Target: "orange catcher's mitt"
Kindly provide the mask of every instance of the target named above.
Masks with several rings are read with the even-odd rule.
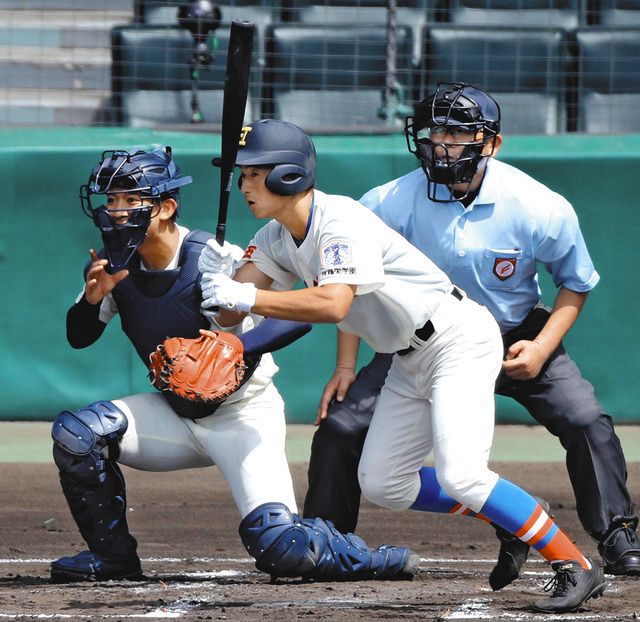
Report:
[[[151,353],[149,375],[152,385],[162,391],[169,391],[189,401],[210,404],[219,404],[240,387],[247,368],[243,360],[243,345],[239,338],[227,332],[216,332],[203,330],[200,337],[191,339],[178,337],[168,338]]]

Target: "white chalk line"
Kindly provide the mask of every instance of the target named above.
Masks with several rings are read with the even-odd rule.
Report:
[[[488,599],[469,599],[452,611],[438,617],[443,620],[481,620],[485,619],[494,620],[523,621],[530,622],[554,620],[560,620],[564,622],[568,620],[579,620],[583,621],[594,620],[621,620],[620,614],[592,613],[587,612],[575,613],[551,614],[522,612],[516,613],[492,609],[490,605],[492,601]]]
[[[256,561],[252,558],[213,557],[148,557],[140,559],[142,562],[159,563],[189,563],[193,562],[210,563],[250,563],[252,564]],[[476,563],[481,564],[495,564],[495,558],[489,559],[433,558],[421,557],[420,561],[426,563],[439,563],[462,564]],[[55,560],[55,558],[0,558],[0,564],[17,564],[21,563],[44,564],[48,564]],[[529,559],[526,564],[547,564],[546,560],[540,559]]]
[[[557,615],[525,612],[521,614],[510,612],[500,611],[491,607],[492,600],[488,598],[468,599],[454,609],[439,616],[441,620],[494,620],[539,622],[559,619]],[[143,613],[109,614],[105,613],[82,615],[83,619],[142,618],[152,619],[169,618],[180,618],[194,609],[194,605],[185,607],[184,601],[178,600],[172,604]],[[330,606],[348,609],[362,606],[368,604],[375,606],[377,601],[352,600],[332,597],[326,599],[259,603],[267,607],[292,606]],[[149,557],[141,559],[143,562],[156,563],[241,563],[254,564],[254,558],[208,557]],[[256,571],[225,570],[215,571],[183,571],[179,574],[185,578],[202,579],[239,578],[255,575]],[[78,614],[49,613],[8,613],[0,612],[0,619],[73,619]],[[469,563],[484,564],[494,564],[496,559],[425,558],[421,558],[421,563],[434,564],[464,565]],[[619,619],[619,615],[593,614],[586,613],[562,614],[562,621],[571,620],[595,620],[602,621]],[[54,560],[46,558],[0,558],[0,564],[23,563],[47,564]],[[549,576],[551,572],[526,571],[521,574],[534,579]],[[179,590],[188,588],[192,584],[186,583],[174,586]],[[393,609],[406,609],[410,605],[389,605]],[[545,560],[533,559],[527,563],[547,564]],[[148,588],[137,588],[132,585],[134,591],[149,591]],[[431,569],[423,569],[426,573]]]

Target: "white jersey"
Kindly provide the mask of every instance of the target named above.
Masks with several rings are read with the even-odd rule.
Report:
[[[348,314],[338,325],[342,331],[360,336],[376,351],[390,353],[407,347],[416,329],[423,326],[452,288],[450,280],[435,264],[358,202],[343,196],[326,194],[316,190],[313,199],[311,222],[305,239],[298,248],[289,231],[276,221],[271,221],[254,235],[251,259],[262,272],[274,280],[274,289],[292,289],[299,277],[310,287],[341,283],[357,286],[355,297]]]

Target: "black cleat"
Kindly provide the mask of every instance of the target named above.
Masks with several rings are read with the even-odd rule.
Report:
[[[608,530],[598,548],[604,563],[604,572],[616,575],[623,575],[640,576],[640,545],[638,541],[636,531],[639,521],[637,516],[615,516],[612,520]]]
[[[537,601],[532,605],[535,611],[550,613],[561,613],[577,611],[589,598],[598,598],[603,594],[606,584],[602,568],[594,563],[591,559],[587,558],[592,566],[590,570],[586,570],[576,561],[555,562],[551,564],[553,569],[556,573],[554,578],[544,587],[545,591],[553,590],[552,597]]]
[[[55,583],[63,583],[87,581],[103,581],[120,579],[135,580],[140,580],[144,579],[138,555],[124,561],[107,560],[99,555],[90,551],[82,551],[76,555],[63,557],[51,563],[51,580]]]
[[[495,591],[499,590],[513,582],[519,575],[521,569],[528,557],[530,546],[503,528],[493,524],[497,536],[501,543],[498,560],[491,572],[489,578],[490,587]],[[538,502],[548,515],[550,511],[549,503],[538,497],[534,497]]]

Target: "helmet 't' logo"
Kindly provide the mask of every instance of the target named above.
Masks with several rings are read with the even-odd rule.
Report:
[[[250,126],[243,126],[241,132],[239,141],[238,145],[242,147],[246,146],[246,140],[248,133],[254,129]]]

